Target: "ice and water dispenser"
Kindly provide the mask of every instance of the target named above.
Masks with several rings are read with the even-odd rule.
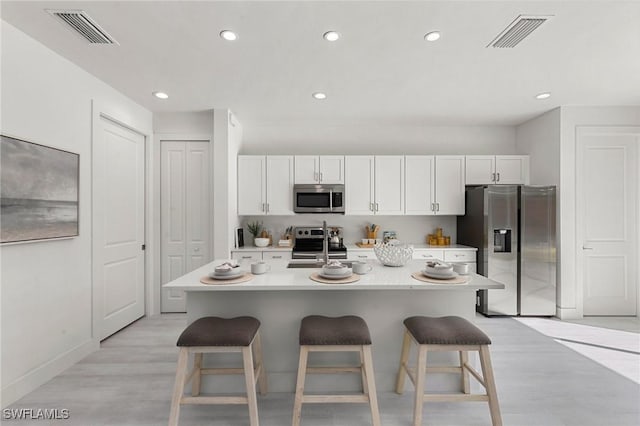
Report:
[[[512,230],[510,229],[494,229],[494,253],[511,253],[512,250],[511,245],[512,238],[511,240]]]

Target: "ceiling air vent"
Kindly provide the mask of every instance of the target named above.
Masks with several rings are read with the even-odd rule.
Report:
[[[46,10],[52,15],[67,24],[81,36],[92,44],[119,44],[91,18],[89,17],[87,13],[81,10]]]
[[[537,28],[549,19],[552,16],[532,16],[520,15],[486,47],[503,48],[513,48],[528,36]]]

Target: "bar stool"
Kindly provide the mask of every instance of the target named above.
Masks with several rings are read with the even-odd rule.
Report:
[[[206,317],[198,319],[188,326],[179,337],[176,345],[180,348],[169,422],[169,426],[177,426],[181,404],[248,404],[251,426],[259,426],[258,418],[256,389],[256,380],[261,394],[265,394],[267,390],[266,376],[262,358],[261,342],[259,332],[260,322],[252,317],[245,316],[228,319],[215,317]],[[245,374],[246,396],[199,396],[202,375],[213,374]],[[242,353],[243,363],[243,368],[202,368],[203,353],[232,353],[237,352]],[[184,387],[192,380],[192,396],[184,396]],[[190,353],[194,354],[193,369],[188,373],[188,359]]]
[[[405,329],[400,364],[396,384],[396,392],[401,395],[404,389],[405,371],[416,388],[413,426],[422,425],[423,402],[430,401],[487,401],[489,406],[493,426],[501,426],[502,423],[488,346],[492,343],[488,336],[475,326],[463,318],[452,316],[437,318],[414,316],[404,320]],[[453,373],[461,373],[461,382],[463,393],[457,394],[446,393],[442,394],[430,393],[424,393],[426,372]],[[460,366],[444,367],[427,367],[427,355],[428,351],[459,351]],[[469,372],[485,387],[486,394],[471,394],[469,387]],[[482,377],[468,362],[468,351],[478,351],[482,370]],[[418,347],[417,368],[408,367],[409,352],[412,340]]]
[[[374,426],[380,426],[380,420],[376,392],[371,350],[371,340],[369,330],[366,323],[362,318],[355,316],[345,316],[334,318],[315,315],[302,318],[299,336],[300,352],[292,426],[300,425],[302,403],[369,403]],[[363,388],[363,394],[335,395],[304,395],[306,373],[343,373],[361,373]],[[307,367],[308,352],[358,352],[360,357],[360,364],[356,366],[341,366]]]

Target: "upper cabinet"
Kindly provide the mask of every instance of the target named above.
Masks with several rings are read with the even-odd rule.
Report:
[[[295,156],[295,184],[313,184],[317,183],[330,184],[343,184],[345,181],[345,162],[345,156]]]
[[[498,156],[466,156],[466,185],[497,184],[529,184],[529,156],[523,155],[500,155]]]
[[[346,214],[355,215],[404,215],[404,156],[345,156],[345,196]]]
[[[405,156],[405,214],[410,215],[465,215],[464,195],[465,175],[464,156]]]
[[[238,156],[238,215],[244,215],[293,215],[293,156],[250,156]]]

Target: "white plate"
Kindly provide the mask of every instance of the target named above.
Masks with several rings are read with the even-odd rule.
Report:
[[[231,272],[233,273],[224,273],[222,274],[214,272],[210,273],[209,276],[210,278],[215,279],[221,280],[238,278],[244,274],[244,271],[238,270],[236,271]]]
[[[458,275],[456,272],[452,272],[449,274],[444,275],[444,274],[433,273],[429,271],[424,270],[422,271],[421,271],[423,275],[430,278],[446,280],[451,279],[458,277]]]
[[[335,279],[335,280],[347,278],[351,277],[353,274],[351,268],[344,273],[342,274],[326,274],[322,271],[318,272],[318,275],[323,278],[330,279]]]

